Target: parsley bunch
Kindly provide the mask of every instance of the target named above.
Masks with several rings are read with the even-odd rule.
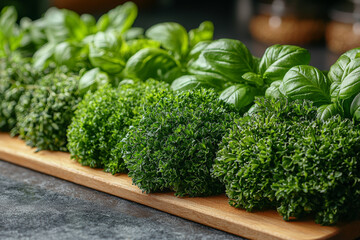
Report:
[[[234,118],[240,116],[234,110],[233,106],[229,105],[222,101],[218,100],[218,95],[212,90],[201,89],[175,94],[170,94],[160,99],[157,104],[145,105],[143,115],[134,127],[130,128],[129,132],[123,141],[124,159],[129,172],[129,176],[133,179],[133,183],[147,193],[165,190],[174,190],[177,196],[203,196],[217,194],[223,192],[223,185],[217,180],[213,179],[210,175],[210,170],[218,149],[218,145]]]
[[[214,165],[213,175],[222,181],[226,187],[226,193],[232,206],[244,208],[248,211],[267,208],[277,208],[278,212],[287,220],[313,214],[317,223],[328,225],[333,224],[341,220],[359,217],[360,211],[360,153],[360,128],[351,121],[347,120],[342,120],[339,116],[333,117],[323,122],[316,118],[317,109],[313,107],[311,102],[299,100],[292,102],[283,99],[275,100],[258,99],[254,110],[243,118],[237,119],[228,134],[224,137]]]
[[[152,92],[167,92],[168,84],[158,82],[151,80],[144,83],[140,82],[127,84],[121,84],[117,90],[108,85],[102,87],[94,93],[89,92],[80,104],[78,109],[68,130],[68,147],[72,157],[84,165],[92,167],[104,168],[104,170],[113,174],[126,171],[125,165],[122,158],[122,149],[118,144],[126,134],[134,119],[140,115],[145,99],[150,99],[145,97]]]
[[[17,130],[21,138],[25,140],[28,145],[32,147],[36,147],[38,151],[43,150],[67,151],[66,144],[67,144],[66,131],[71,122],[75,110],[81,98],[78,89],[78,83],[79,77],[71,72],[64,72],[61,68],[53,72],[42,77],[36,85],[28,85],[26,93],[21,98],[16,108],[18,122],[17,125]]]

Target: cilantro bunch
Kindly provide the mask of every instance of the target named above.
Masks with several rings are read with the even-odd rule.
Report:
[[[18,121],[16,128],[20,137],[25,140],[28,145],[32,147],[36,147],[38,151],[42,150],[67,151],[66,144],[67,144],[66,131],[71,122],[75,110],[79,102],[82,98],[78,90],[78,83],[79,77],[71,72],[64,72],[62,68],[46,75],[40,79],[36,85],[28,85],[26,93],[21,97],[16,108],[17,119]]]
[[[317,223],[328,225],[336,223],[341,220],[359,217],[360,213],[360,204],[358,200],[360,196],[360,128],[349,120],[343,120],[338,116],[330,118],[324,122],[316,118],[317,110],[311,102],[300,100],[289,102],[283,99],[275,100],[258,99],[252,111],[243,118],[237,119],[231,129],[223,139],[214,166],[213,175],[225,184],[230,205],[243,208],[249,211],[267,208],[276,208],[285,220],[302,217],[310,214],[314,215]]]
[[[145,97],[152,92],[167,92],[168,86],[169,85],[152,80],[146,82],[130,83],[121,84],[118,89],[113,88],[107,84],[102,87],[94,93],[88,92],[84,99],[79,105],[72,122],[68,130],[68,147],[72,157],[84,165],[92,167],[103,168],[107,171],[112,173],[125,172],[126,170],[122,157],[121,149],[117,145],[127,133],[129,127],[132,123],[134,118],[138,117],[142,109],[143,102],[149,99]]]
[[[161,98],[156,104],[145,105],[143,115],[129,131],[122,143],[124,154],[124,160],[129,171],[129,176],[133,179],[133,183],[146,192],[154,192],[166,190],[173,190],[177,196],[203,196],[217,194],[223,192],[223,185],[217,180],[213,179],[210,175],[210,170],[215,158],[219,143],[231,124],[234,118],[239,117],[232,106],[218,99],[218,95],[212,90],[199,89],[178,94],[171,94]]]

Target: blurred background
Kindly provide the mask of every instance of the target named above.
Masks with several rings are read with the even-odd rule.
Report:
[[[197,27],[202,21],[209,20],[213,22],[215,27],[215,38],[232,38],[241,40],[247,45],[255,56],[261,56],[265,50],[267,46],[277,43],[282,44],[293,44],[303,46],[310,50],[312,57],[311,64],[321,69],[328,69],[330,65],[334,63],[340,54],[350,49],[360,46],[360,0],[228,0],[224,1],[194,0],[132,0],[139,6],[139,14],[134,25],[145,29],[157,23],[171,21],[178,22],[188,29]],[[31,0],[1,0],[0,7],[13,4],[18,10],[20,17],[28,16],[32,19],[38,18],[51,6],[70,9],[80,13],[90,13],[95,16],[99,16],[114,7],[125,2],[124,0]]]

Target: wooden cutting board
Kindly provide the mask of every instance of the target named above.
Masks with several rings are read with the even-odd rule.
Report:
[[[78,163],[70,159],[69,153],[44,151],[36,153],[22,141],[16,138],[12,138],[6,133],[0,133],[0,159],[47,174],[126,199],[187,219],[218,229],[247,238],[254,239],[354,239],[360,236],[360,221],[339,224],[335,226],[323,226],[316,224],[311,219],[299,221],[286,222],[280,217],[276,211],[268,211],[251,213],[229,206],[225,195],[211,197],[193,198],[181,198],[175,197],[173,193],[145,194],[135,186],[133,185],[131,180],[126,174],[112,175],[101,170],[82,166]]]

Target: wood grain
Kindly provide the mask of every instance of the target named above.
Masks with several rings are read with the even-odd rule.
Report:
[[[66,180],[94,189],[101,191],[151,207],[187,219],[243,237],[253,239],[354,239],[360,236],[360,221],[339,224],[336,226],[321,226],[310,220],[287,222],[283,221],[276,211],[268,211],[251,213],[228,206],[226,195],[219,196],[198,198],[181,198],[175,197],[173,193],[145,194],[135,186],[132,183],[131,179],[125,174],[121,174],[114,176],[99,169],[93,169],[83,166],[70,159],[69,153],[44,151],[36,153],[22,141],[16,138],[12,138],[6,133],[0,133],[0,159]]]

